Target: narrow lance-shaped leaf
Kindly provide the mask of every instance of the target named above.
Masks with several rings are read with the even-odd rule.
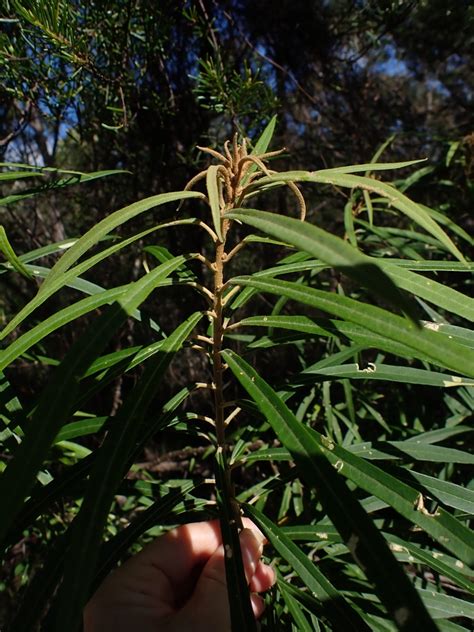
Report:
[[[417,322],[414,307],[406,295],[402,294],[396,285],[378,265],[373,259],[361,253],[342,239],[310,224],[285,216],[252,209],[237,209],[226,213],[226,217],[237,219],[279,239],[283,239],[287,242],[319,259],[345,274],[373,292],[401,309]]]
[[[465,574],[469,570],[457,560],[451,558],[452,564],[445,563],[448,556],[437,551],[432,552],[417,545],[399,538],[391,533],[384,532],[383,534],[395,555],[400,554],[404,556],[412,555],[417,560],[452,580],[456,585],[474,594],[474,584],[466,575],[459,571],[459,567],[464,568]],[[342,541],[340,535],[334,527],[326,523],[302,525],[283,527],[282,531],[292,540],[308,542],[319,542],[338,543]]]
[[[82,617],[82,610],[87,599],[89,586],[94,576],[103,530],[114,494],[127,468],[127,458],[137,438],[141,423],[156,392],[157,385],[175,354],[183,344],[203,315],[199,312],[192,315],[173,332],[164,342],[159,352],[149,363],[142,378],[130,394],[118,413],[110,431],[101,447],[90,477],[89,485],[78,515],[75,520],[69,555],[65,565],[65,573],[59,596],[59,605],[56,626],[56,630],[76,630]]]
[[[27,278],[31,280],[32,276],[30,272],[16,254],[8,239],[4,226],[0,225],[0,250],[15,270]]]
[[[90,312],[106,304],[112,303],[125,293],[127,286],[121,286],[81,300],[59,311],[43,321],[21,336],[16,339],[5,349],[0,352],[0,371],[8,366],[17,358],[50,333],[85,314]]]
[[[431,302],[435,305],[470,321],[474,321],[474,299],[450,287],[411,271],[392,263],[388,260],[381,263],[383,269],[399,287],[408,291],[414,295]]]
[[[221,242],[223,241],[221,221],[220,201],[218,173],[220,168],[219,166],[211,165],[207,171],[206,181],[209,203],[210,205],[213,223],[214,228]]]
[[[445,232],[430,216],[422,206],[415,203],[391,185],[371,178],[349,174],[333,172],[329,170],[323,170],[315,172],[301,171],[284,172],[262,178],[254,185],[249,186],[249,194],[253,189],[262,188],[289,181],[298,182],[309,182],[333,185],[351,189],[359,188],[375,192],[387,199],[391,205],[402,212],[436,238],[460,261],[465,262],[463,255]]]
[[[226,463],[226,456],[222,448],[218,448],[216,452],[215,465],[216,488],[219,507],[222,538],[226,553],[225,560],[228,595],[231,618],[232,632],[256,632],[257,628],[255,619],[250,601],[249,589],[246,580],[240,545],[238,526],[235,517],[236,510],[233,506],[234,500],[232,496],[232,491],[229,476],[229,470]]]
[[[4,351],[0,351],[0,367],[5,367],[49,334],[57,329],[87,313],[121,298],[134,284],[130,284],[104,291],[101,287],[84,280],[79,279],[70,281],[71,287],[92,293],[93,295],[77,302],[59,311],[43,321],[12,342]],[[188,257],[180,256],[154,269],[149,275],[142,277],[141,281],[154,282],[156,274],[158,278],[155,287],[169,284],[169,274],[180,267]],[[129,312],[131,317],[141,320],[141,313],[136,309]],[[157,324],[150,320],[150,327],[162,333]]]
[[[404,357],[412,358],[416,357],[428,361],[427,357],[411,348],[393,340],[372,332],[354,323],[333,319],[311,319],[306,316],[283,316],[263,315],[261,316],[251,316],[238,321],[238,325],[243,327],[248,326],[280,328],[294,332],[302,332],[311,336],[317,336],[332,337],[336,336],[347,337],[359,344],[363,345],[367,348],[375,348]],[[250,344],[251,348],[265,347],[273,338],[261,339]]]
[[[284,295],[292,299],[317,308],[359,325],[377,334],[383,332],[384,337],[402,343],[429,358],[433,359],[439,365],[455,371],[463,375],[474,378],[474,351],[426,328],[416,329],[404,319],[381,308],[363,303],[350,298],[285,281],[252,277],[236,277],[229,280],[229,284],[255,287],[259,290],[279,295]]]
[[[244,512],[249,515],[263,531],[279,554],[285,559],[311,592],[321,603],[321,609],[323,613],[331,622],[336,630],[370,631],[370,629],[360,616],[350,605],[341,594],[324,575],[293,542],[286,536],[284,532],[263,514],[251,505],[244,504]]]
[[[0,172],[0,181],[15,180],[23,178],[27,178],[34,177],[43,176],[44,174],[38,172],[12,171]]]
[[[163,264],[138,281],[132,284],[125,294],[102,315],[72,347],[42,394],[37,407],[23,439],[0,479],[0,494],[3,499],[5,508],[0,519],[0,542],[2,542],[32,485],[36,474],[62,424],[68,417],[77,393],[79,379],[92,361],[105,346],[116,330],[147,297],[157,284],[169,273],[183,262],[184,257],[176,257],[174,261]]]
[[[274,132],[277,120],[276,114],[271,119],[258,139],[250,155],[257,156],[266,153],[272,139]],[[255,164],[251,164],[246,174],[241,182],[241,186],[245,186],[249,179],[251,174],[255,171],[257,167]]]
[[[362,172],[368,177],[371,171],[384,171],[404,168],[426,161],[426,159],[418,159],[414,160],[392,163],[382,163],[374,161],[362,164],[337,167],[322,170],[317,172],[319,174],[352,174]]]
[[[59,260],[52,269],[50,274],[43,284],[41,290],[43,291],[59,276],[65,272],[88,250],[97,243],[106,235],[119,226],[129,221],[140,214],[160,205],[183,199],[199,198],[203,199],[204,197],[202,193],[190,191],[180,191],[161,194],[142,200],[124,208],[114,212],[99,222],[81,237]]]
[[[24,506],[11,530],[12,536],[28,527],[39,514],[47,509],[53,502],[73,488],[78,483],[88,475],[96,457],[96,452],[92,454],[71,466],[67,470],[45,486],[36,490]],[[129,466],[133,462],[133,457],[141,451],[149,439],[161,429],[167,427],[177,409],[193,389],[192,387],[186,387],[181,390],[164,405],[159,414],[147,417],[140,430],[140,439],[135,445],[129,456]]]
[[[43,176],[49,173],[62,173],[71,176],[53,182],[49,181],[34,188],[29,188],[18,193],[13,193],[3,198],[0,198],[0,206],[10,205],[19,201],[33,197],[43,193],[49,193],[53,190],[100,178],[129,172],[121,170],[108,170],[88,173],[50,168],[37,168],[38,172],[27,174],[30,176]],[[17,164],[13,164],[14,167],[20,167],[33,168],[27,165]],[[4,165],[8,163],[0,163],[0,167]]]
[[[362,368],[357,364],[343,364],[335,366],[317,367],[309,367],[296,376],[292,377],[291,384],[307,383],[317,380],[319,375],[321,379],[339,379],[343,378],[373,380],[383,380],[409,384],[443,387],[449,387],[474,386],[474,380],[452,375],[410,367],[386,364],[376,362]]]
[[[266,382],[241,358],[229,351],[224,351],[223,357],[236,377],[255,402],[283,444],[291,453],[303,477],[317,488],[320,499],[328,515],[338,530],[358,565],[374,584],[378,595],[400,630],[412,630],[416,622],[423,630],[437,630],[411,583],[389,549],[384,539],[356,498],[350,491],[337,471],[329,462],[319,443],[304,425],[300,423],[286,405]]]
[[[13,330],[29,315],[62,287],[69,286],[73,283],[90,283],[82,279],[75,279],[91,268],[112,255],[136,241],[141,239],[155,231],[173,225],[193,223],[197,220],[191,219],[184,219],[168,222],[164,222],[121,241],[98,253],[65,272],[52,281],[48,281],[48,286],[45,288],[43,284],[36,296],[23,307],[20,311],[8,324],[0,334],[0,340],[7,336]],[[44,277],[49,279],[51,270],[37,266],[32,267],[28,265],[27,269],[35,275]],[[38,256],[45,256],[50,253],[47,248],[38,250]],[[70,249],[78,240],[71,242],[65,242],[65,246]]]
[[[442,546],[453,553],[458,559],[468,565],[472,565],[474,561],[472,542],[472,532],[458,520],[439,506],[434,514],[430,514],[424,507],[423,495],[417,490],[378,467],[353,453],[361,444],[354,444],[349,451],[311,428],[306,427],[306,431],[319,446],[320,451],[324,454],[330,463],[344,476],[369,493],[375,496],[394,509],[401,515],[427,533]],[[412,442],[397,442],[400,449]],[[285,458],[284,453],[280,452],[274,456],[279,459]],[[371,447],[364,454],[370,459]],[[238,372],[237,378],[241,379],[245,372]],[[436,446],[427,446],[428,450],[435,450]],[[451,449],[438,447],[438,449],[448,451]],[[245,361],[239,359],[240,365]]]

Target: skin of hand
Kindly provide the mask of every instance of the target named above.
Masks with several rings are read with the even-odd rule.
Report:
[[[106,578],[84,609],[84,632],[187,632],[231,631],[230,615],[227,592],[224,553],[219,523],[215,521],[187,524],[171,531],[146,546]],[[258,593],[268,590],[275,583],[275,574],[272,568],[261,561],[264,540],[264,536],[250,520],[243,518],[244,528],[239,535],[246,578],[249,585],[252,607],[257,619],[264,611],[264,602]]]

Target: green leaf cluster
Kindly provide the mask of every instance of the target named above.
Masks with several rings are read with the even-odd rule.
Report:
[[[278,580],[264,616],[267,629],[310,630],[463,630],[472,612],[474,546],[469,524],[474,505],[467,469],[474,461],[467,444],[473,433],[467,422],[474,405],[473,298],[444,282],[442,274],[468,275],[473,269],[462,249],[467,236],[393,186],[369,175],[407,165],[375,163],[320,171],[273,172],[265,164],[275,122],[273,118],[251,151],[235,138],[220,152],[207,148],[217,161],[182,190],[150,197],[111,213],[79,238],[19,255],[1,229],[2,275],[24,275],[28,284],[42,278],[40,288],[3,329],[0,356],[0,439],[7,458],[2,461],[0,539],[6,557],[25,531],[39,529],[57,503],[70,503],[70,512],[48,537],[49,556],[28,584],[11,629],[79,630],[83,605],[103,577],[133,546],[170,525],[209,516],[220,516],[224,543],[236,553],[226,561],[233,630],[255,630],[239,547],[239,522],[245,513],[268,537],[267,556],[276,560]],[[364,197],[367,223],[341,209],[346,234],[333,234],[308,221],[289,217],[284,210],[260,210],[267,192],[286,185],[301,202],[300,186],[337,186]],[[173,481],[148,476],[134,480],[141,453],[151,438],[163,442],[168,435],[200,454],[199,474]],[[430,239],[432,258],[391,258],[371,240],[378,230],[387,237],[393,212],[405,215],[420,247]],[[133,246],[142,262],[139,276],[120,286],[102,287],[94,283],[94,266]],[[210,374],[165,397],[167,370],[183,355],[197,353]],[[46,386],[31,401],[22,401],[11,378],[17,363],[33,361],[51,369]],[[204,251],[172,254],[159,243],[159,232],[169,227],[203,232],[209,241]],[[197,293],[202,308],[184,314],[172,331],[163,331],[160,300],[188,292]],[[111,416],[103,416],[94,407],[94,395],[133,373],[135,380]],[[48,337],[67,325],[75,327],[75,341],[63,357],[48,354]],[[116,349],[112,343],[132,320],[140,322],[147,336],[144,344]],[[243,269],[244,254],[260,247],[274,250],[274,265],[265,269]],[[122,530],[108,531],[118,496],[137,508]],[[142,213],[154,218],[151,229],[120,238],[116,232]],[[404,405],[404,398],[422,399],[437,396],[443,412],[434,421],[421,401]],[[65,307],[44,317],[51,297],[58,293],[73,297]],[[205,467],[213,467],[217,505],[211,502]],[[60,254],[53,266],[36,265],[37,259]],[[41,177],[41,171],[20,171],[8,177]],[[394,404],[389,412],[378,405],[383,397]],[[204,180],[203,192],[190,190]],[[171,217],[159,216],[171,205]]]

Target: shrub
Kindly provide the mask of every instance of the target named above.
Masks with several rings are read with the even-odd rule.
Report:
[[[235,553],[225,560],[234,630],[255,630],[241,563],[238,534],[243,512],[265,532],[277,561],[278,581],[265,615],[266,629],[329,630],[421,630],[457,629],[473,609],[465,595],[473,591],[467,568],[473,558],[472,537],[467,525],[474,493],[464,486],[464,466],[474,460],[464,446],[474,373],[472,334],[462,323],[473,318],[473,300],[426,274],[473,270],[441,225],[445,224],[463,241],[471,238],[441,214],[413,202],[395,187],[373,176],[378,171],[406,167],[415,163],[375,163],[317,171],[274,172],[266,163],[281,152],[267,152],[275,123],[273,119],[248,154],[246,140],[226,142],[223,153],[204,148],[216,161],[180,191],[157,195],[110,214],[80,238],[17,257],[3,232],[4,272],[44,278],[38,292],[3,329],[4,339],[56,293],[69,286],[88,295],[55,312],[12,339],[1,352],[3,441],[6,457],[0,487],[3,504],[0,532],[4,550],[16,543],[27,529],[39,529],[57,502],[66,501],[70,513],[48,536],[48,558],[30,581],[11,630],[31,630],[42,621],[43,629],[74,630],[80,626],[82,607],[101,579],[149,529],[219,514],[224,541]],[[157,243],[142,247],[147,256],[144,276],[127,284],[105,290],[83,277],[101,262],[169,227],[203,230],[210,242],[203,252],[173,254]],[[167,431],[181,447],[190,441],[209,446],[203,457],[214,461],[215,482],[191,475],[178,481],[132,480],[130,471],[147,442]],[[32,406],[24,408],[8,383],[8,369],[21,357],[39,358],[43,339],[68,323],[77,324],[76,339]],[[349,193],[344,213],[345,239],[305,221],[306,205],[298,185],[302,182],[338,187]],[[203,308],[183,316],[168,336],[161,330],[159,308],[150,317],[144,301],[172,287],[200,293]],[[165,402],[158,397],[170,364],[185,348],[204,355],[211,375],[186,385]],[[92,412],[94,395],[136,367],[143,367],[114,416],[105,418]],[[117,238],[116,230],[139,216],[176,202],[190,208],[127,238]],[[256,209],[254,200],[284,185],[295,198],[300,217]],[[148,334],[147,343],[110,352],[109,345],[128,319],[140,319]],[[115,499],[125,497],[125,505],[136,510],[123,530],[109,516]],[[431,410],[416,400],[424,390],[439,399],[443,411],[435,421],[424,417]],[[273,249],[279,259],[261,271],[254,247]],[[35,258],[64,251],[51,270],[34,264]],[[80,445],[75,440],[106,431],[102,441]],[[63,468],[55,465],[52,446],[59,447]],[[80,335],[79,318],[88,315],[87,328]],[[246,226],[258,232],[243,236]],[[412,397],[414,415],[405,402]],[[193,399],[198,390],[208,396]],[[387,402],[380,413],[379,398]]]

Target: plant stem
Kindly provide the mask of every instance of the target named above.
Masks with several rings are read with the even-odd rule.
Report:
[[[213,373],[215,388],[214,393],[216,422],[216,429],[217,447],[225,448],[224,402],[223,389],[223,370],[221,354],[223,337],[223,315],[222,288],[224,284],[223,279],[223,267],[224,243],[218,242],[216,246],[216,253],[214,273],[214,298],[213,309],[214,313],[213,326],[213,345],[212,349],[213,369]]]
[[[217,445],[217,450],[222,452],[222,459],[223,469],[221,483],[224,488],[220,491],[228,501],[232,519],[239,530],[243,528],[239,504],[236,501],[231,476],[231,472],[227,462],[225,431],[225,402],[223,388],[223,373],[225,369],[221,354],[225,327],[224,323],[223,312],[225,301],[223,300],[224,282],[225,243],[218,241],[216,245],[216,253],[214,265],[213,312],[213,336],[212,353],[214,389],[215,415],[215,425]],[[224,240],[227,226],[223,225]]]

